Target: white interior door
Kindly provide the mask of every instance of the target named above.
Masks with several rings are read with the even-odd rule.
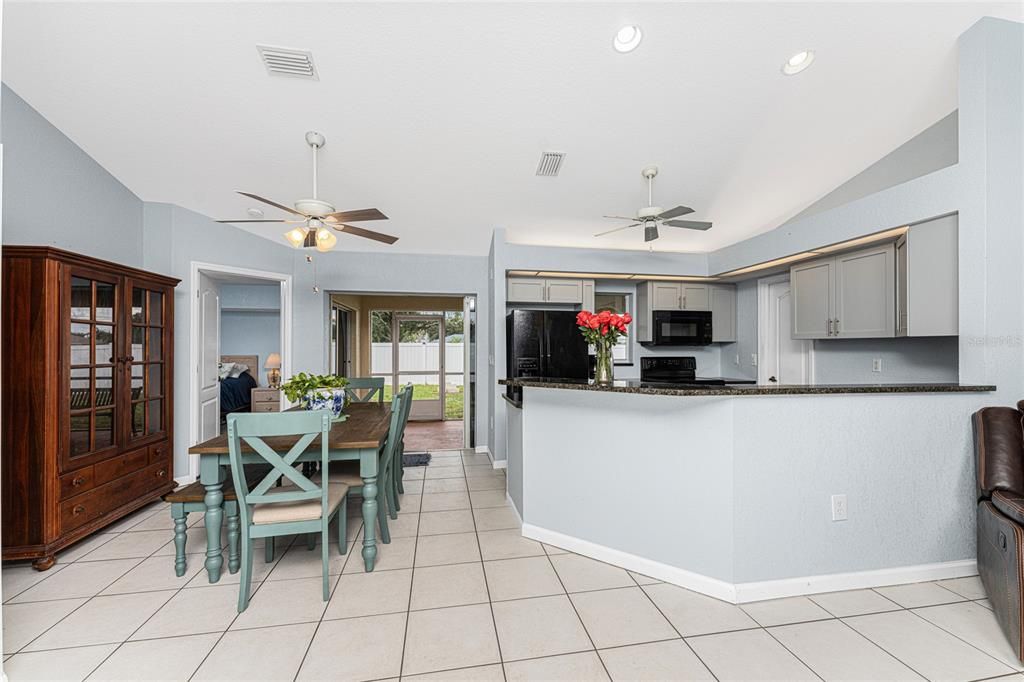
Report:
[[[199,355],[197,371],[199,379],[198,386],[199,431],[198,442],[203,442],[218,435],[220,431],[220,391],[218,367],[220,352],[220,305],[219,288],[217,283],[204,274],[200,272],[199,285],[199,314],[196,332],[198,341]]]
[[[813,365],[812,360],[811,341],[792,338],[792,294],[789,279],[782,281],[775,281],[767,284],[766,306],[761,309],[767,316],[760,330],[762,345],[761,356],[759,364],[759,382],[769,384],[799,385],[813,383]]]

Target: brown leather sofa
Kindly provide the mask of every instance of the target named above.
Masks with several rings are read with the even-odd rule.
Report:
[[[1019,659],[1024,660],[1024,641],[1022,637],[1022,594],[1024,590],[1024,422],[1024,401],[1019,401],[1016,408],[1004,407],[985,407],[973,415],[973,423],[978,489],[977,532],[977,556],[979,573],[998,620]]]

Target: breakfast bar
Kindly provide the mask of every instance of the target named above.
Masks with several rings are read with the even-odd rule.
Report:
[[[974,474],[969,417],[974,411],[990,402],[994,385],[937,384],[652,386],[627,381],[604,386],[581,380],[511,379],[521,390],[521,401],[507,409],[508,492],[523,520],[523,535],[731,602],[974,574]]]

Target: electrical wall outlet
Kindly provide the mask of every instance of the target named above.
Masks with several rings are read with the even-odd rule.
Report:
[[[872,358],[872,372],[882,372],[882,358]]]
[[[751,356],[751,365],[753,366],[757,366],[758,362],[758,357],[756,353],[752,353]]]
[[[831,495],[832,521],[840,521],[847,520],[848,516],[847,497],[845,494]]]
[[[740,356],[741,355],[737,354],[735,356],[734,363],[736,366],[740,366],[741,362]]]

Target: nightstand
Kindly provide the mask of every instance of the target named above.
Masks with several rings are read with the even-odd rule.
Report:
[[[280,389],[260,387],[251,389],[251,412],[255,413],[260,412],[279,412],[281,408],[280,405]]]

